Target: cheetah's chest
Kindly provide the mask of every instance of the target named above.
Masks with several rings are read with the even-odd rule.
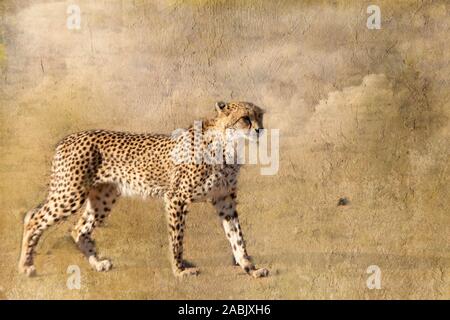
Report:
[[[235,167],[223,166],[225,167],[219,167],[211,171],[208,175],[204,181],[204,183],[196,187],[194,194],[194,200],[202,200],[214,198],[218,198],[229,194],[235,190],[237,182],[237,177],[238,173]]]

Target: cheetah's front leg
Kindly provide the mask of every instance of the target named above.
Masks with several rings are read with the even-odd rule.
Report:
[[[223,228],[232,248],[235,260],[244,270],[248,274],[256,278],[265,277],[270,273],[266,268],[261,268],[257,269],[249,259],[246,250],[245,244],[236,209],[235,194],[213,201],[213,203],[217,211],[222,222]]]
[[[169,247],[171,255],[172,268],[175,275],[181,277],[191,275],[198,275],[198,268],[187,267],[183,260],[183,240],[186,216],[187,214],[187,204],[176,196],[165,196],[165,203],[169,228]]]

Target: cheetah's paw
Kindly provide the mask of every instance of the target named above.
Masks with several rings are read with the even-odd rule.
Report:
[[[192,267],[190,268],[186,268],[183,270],[181,270],[175,271],[175,275],[178,277],[182,278],[194,275],[198,275],[199,273],[199,269],[197,268]]]
[[[34,265],[30,265],[32,266],[21,266],[19,271],[22,273],[23,273],[29,277],[32,277],[36,275],[36,269]]]
[[[92,255],[89,259],[89,261],[91,265],[96,271],[100,272],[104,271],[108,271],[112,268],[112,264],[110,260],[106,259],[102,260],[99,260],[93,256]]]
[[[251,273],[251,275],[255,278],[267,277],[269,274],[269,270],[265,268],[258,268],[260,269],[253,270]]]

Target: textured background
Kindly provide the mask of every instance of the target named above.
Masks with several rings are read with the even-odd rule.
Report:
[[[376,1],[382,12],[382,30],[366,29],[366,7],[374,1],[221,1],[112,1],[0,0],[0,209],[0,298],[289,298],[357,298],[361,299],[406,298],[450,299],[449,141],[450,9],[449,1]],[[239,211],[250,254],[257,264],[271,269],[271,277],[254,281],[231,265],[231,251],[210,205],[194,204],[189,217],[185,255],[202,269],[201,276],[180,281],[172,277],[168,259],[166,229],[161,202],[155,200],[121,199],[105,227],[95,232],[100,254],[113,259],[114,269],[107,273],[94,273],[67,236],[70,222],[48,230],[38,248],[36,278],[28,279],[17,273],[23,214],[45,197],[53,148],[57,141],[71,132],[93,128],[170,133],[175,128],[189,126],[194,119],[213,115],[213,103],[218,100],[249,100],[267,109],[266,127],[281,129],[280,170],[276,176],[260,176],[258,166],[244,169],[241,177]],[[81,7],[81,31],[66,29],[67,6],[73,2]],[[66,289],[67,267],[72,263],[81,266],[82,285],[80,290]],[[382,272],[382,290],[369,290],[366,286],[368,265],[378,265]],[[349,206],[337,206],[339,197],[348,197]]]

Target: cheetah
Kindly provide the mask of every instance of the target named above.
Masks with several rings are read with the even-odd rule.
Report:
[[[214,145],[212,154],[218,158],[234,158],[237,148],[224,147],[230,132],[242,132],[248,138],[257,138],[263,129],[263,110],[254,104],[247,102],[219,102],[215,104],[216,116],[211,119],[202,122],[199,128],[192,126],[179,135],[143,134],[97,130],[85,131],[69,135],[58,143],[52,163],[52,170],[48,195],[40,205],[26,213],[24,220],[24,229],[19,267],[19,271],[29,276],[35,275],[36,271],[33,260],[36,246],[44,231],[53,225],[76,213],[83,207],[83,211],[71,233],[72,238],[95,271],[109,271],[112,267],[110,260],[98,258],[92,234],[95,228],[101,225],[110,213],[118,197],[134,195],[144,197],[159,197],[164,201],[169,233],[169,247],[173,274],[180,277],[198,274],[198,269],[183,260],[183,238],[188,207],[191,202],[207,201],[213,205],[220,219],[231,247],[235,262],[248,274],[256,278],[268,276],[269,271],[265,268],[256,268],[248,255],[237,213],[237,180],[241,164],[234,162],[210,162],[199,160],[197,155]],[[187,155],[195,157],[194,161],[182,161],[173,155],[180,155],[179,146],[187,144],[183,158]],[[205,138],[196,139],[196,130],[201,132]]]

